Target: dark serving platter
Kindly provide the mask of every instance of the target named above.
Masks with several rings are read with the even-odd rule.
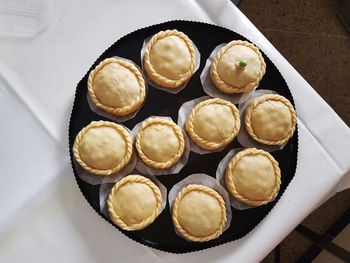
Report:
[[[87,201],[96,212],[107,221],[112,224],[110,220],[100,212],[99,203],[99,185],[91,185],[83,181],[77,176],[77,172],[73,164],[72,147],[75,137],[81,129],[92,121],[107,119],[94,113],[89,107],[87,99],[87,83],[88,73],[103,59],[114,56],[119,56],[134,61],[137,65],[141,66],[140,52],[144,39],[162,30],[176,29],[187,34],[197,47],[201,55],[201,62],[198,71],[193,75],[186,88],[176,95],[159,90],[149,85],[147,100],[135,118],[122,123],[131,130],[134,125],[152,115],[169,116],[176,122],[179,108],[185,102],[206,95],[202,88],[199,76],[204,67],[206,60],[217,45],[234,40],[247,40],[246,38],[230,30],[217,26],[198,22],[182,21],[170,21],[140,29],[125,36],[118,40],[101,55],[82,79],[77,85],[74,103],[69,126],[69,145],[74,175],[81,191]],[[278,201],[295,174],[297,162],[298,135],[297,128],[295,134],[283,149],[271,153],[279,163],[281,170],[281,187],[277,197],[274,201],[266,205],[246,210],[237,210],[232,207],[232,222],[230,227],[217,239],[202,243],[189,242],[175,234],[168,203],[164,210],[154,222],[144,230],[128,232],[123,230],[116,226],[117,229],[130,238],[147,246],[161,250],[176,253],[190,252],[212,247],[241,238],[247,234],[265,217]],[[231,149],[241,146],[236,139],[221,152],[203,155],[202,156],[191,151],[187,165],[177,174],[157,176],[159,180],[170,190],[172,186],[189,175],[195,173],[204,173],[214,177],[219,162]],[[260,83],[258,89],[271,89],[286,97],[294,105],[292,95],[285,81],[279,71],[267,56],[263,54],[267,66],[265,75]]]

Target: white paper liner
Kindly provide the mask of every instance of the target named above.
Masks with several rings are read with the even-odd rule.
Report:
[[[117,56],[113,56],[113,58],[120,59],[130,63],[134,65],[139,71],[142,75],[145,81],[145,97],[143,102],[139,108],[135,111],[125,116],[117,116],[110,113],[96,106],[96,105],[91,98],[89,94],[89,92],[87,92],[87,99],[90,109],[95,113],[99,115],[114,121],[117,122],[124,122],[129,120],[135,117],[136,115],[141,109],[145,103],[147,98],[148,90],[148,86],[147,81],[144,74],[143,73],[142,69],[136,64],[132,61],[128,59]]]
[[[229,196],[229,199],[230,205],[236,209],[240,210],[244,210],[256,207],[258,206],[249,205],[242,202],[241,202],[233,197],[229,192],[226,186],[225,179],[225,173],[227,166],[229,162],[235,154],[242,150],[244,150],[244,148],[235,148],[228,152],[225,156],[220,162],[217,169],[216,174],[216,178],[219,183],[227,192]],[[276,195],[270,202],[274,201],[278,193],[277,191]]]
[[[193,45],[195,52],[196,63],[195,66],[192,76],[184,84],[177,88],[165,88],[157,84],[150,79],[145,69],[144,70],[144,65],[143,61],[145,49],[148,43],[153,36],[153,35],[144,40],[142,48],[140,53],[141,55],[141,63],[145,78],[149,85],[151,85],[156,88],[160,90],[174,94],[177,94],[187,86],[187,84],[198,69],[200,65],[200,53],[193,41],[191,41]]]
[[[231,223],[232,213],[229,200],[229,196],[226,190],[221,186],[217,180],[206,174],[200,173],[198,174],[193,174],[188,176],[184,179],[173,186],[169,192],[168,199],[170,207],[171,215],[172,213],[172,208],[175,200],[179,192],[185,187],[190,184],[198,184],[206,186],[216,191],[223,199],[225,203],[227,217],[227,221],[223,229],[223,232],[228,229]],[[177,235],[187,239],[184,237],[174,228]]]
[[[122,176],[119,176],[115,183],[105,183],[101,184],[99,192],[100,211],[105,215],[105,216],[109,218],[108,212],[107,209],[107,202],[108,196],[112,189],[115,184],[116,183],[126,176],[126,175]],[[161,185],[160,181],[153,176],[149,176],[141,175],[149,179],[158,186],[161,192],[162,196],[162,202],[160,214],[163,211],[166,206],[167,200],[167,191],[166,187],[162,184]]]
[[[112,183],[117,181],[120,176],[124,176],[132,172],[135,168],[137,161],[137,156],[135,151],[134,150],[129,163],[127,166],[126,166],[120,171],[112,175],[107,176],[97,175],[91,173],[87,171],[77,163],[74,157],[73,159],[73,163],[79,178],[88,183],[92,185],[98,185],[104,183]],[[132,143],[134,142],[134,138],[130,130],[124,126],[123,126],[131,135],[132,139]]]
[[[241,127],[237,137],[238,142],[243,146],[249,148],[256,148],[264,150],[268,152],[271,152],[283,149],[283,148],[288,142],[288,141],[285,143],[281,145],[266,145],[258,142],[253,139],[249,134],[246,129],[245,122],[244,123],[245,111],[246,109],[250,103],[250,102],[259,97],[268,94],[277,94],[277,92],[272,90],[258,90],[251,94],[251,96],[244,103],[240,104],[238,108],[239,110],[241,122]]]
[[[186,133],[182,130],[182,132],[184,136],[185,144],[185,148],[183,153],[181,157],[178,162],[177,162],[172,166],[166,169],[158,169],[147,166],[142,160],[139,156],[137,156],[136,169],[139,172],[146,175],[156,175],[175,174],[179,173],[181,170],[186,164],[188,160],[190,151],[190,141]],[[131,132],[133,137],[136,139],[139,128],[142,123],[143,122],[150,118],[158,118],[168,120],[173,122],[173,121],[170,117],[158,116],[150,116],[141,122],[135,125]]]
[[[203,96],[196,99],[185,102],[180,108],[178,114],[178,124],[185,132],[185,125],[186,121],[192,110],[196,105],[203,101],[210,99],[212,99],[212,97],[207,96]],[[190,150],[199,154],[206,154],[223,151],[222,150],[227,146],[225,146],[219,149],[209,151],[201,148],[189,138]]]
[[[210,96],[227,100],[234,104],[242,103],[247,100],[251,93],[253,93],[257,86],[251,91],[243,93],[238,93],[228,94],[221,91],[216,87],[212,81],[210,74],[210,70],[212,63],[220,49],[226,45],[226,43],[224,43],[215,47],[215,48],[212,52],[207,60],[204,68],[202,72],[201,73],[200,78],[204,92]]]

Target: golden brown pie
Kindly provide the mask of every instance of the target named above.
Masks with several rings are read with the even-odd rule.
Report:
[[[172,210],[172,217],[175,228],[182,236],[189,240],[197,242],[205,242],[219,237],[222,233],[227,220],[225,203],[222,197],[214,190],[204,185],[190,184],[181,190],[178,194],[174,202]]]
[[[272,155],[265,151],[252,148],[248,148],[237,153],[230,161],[226,169],[225,178],[226,185],[229,192],[233,197],[243,203],[255,206],[263,205],[271,201],[276,195],[279,190],[281,182],[280,169],[277,161],[273,157]]]
[[[271,94],[269,95],[264,95],[253,100],[248,106],[245,112],[245,123],[247,131],[253,139],[261,143],[269,145],[281,145],[287,142],[292,137],[295,130],[296,122],[296,113],[291,103],[285,98],[279,95]]]
[[[104,176],[111,175],[120,171],[130,162],[133,150],[132,144],[132,140],[128,131],[123,126],[107,121],[93,121],[79,132],[75,139],[73,147],[73,153],[76,160],[84,169],[91,173]]]
[[[143,122],[139,128],[136,140],[136,148],[141,159],[146,165],[158,169],[165,169],[174,165],[181,157],[185,148],[185,143],[184,136],[180,127],[173,122],[172,121],[160,118],[149,118]]]
[[[88,90],[90,97],[96,106],[111,114],[118,116],[126,116],[139,109],[144,101],[146,94],[145,82],[142,75],[137,67],[131,63],[121,59],[115,58],[108,58],[99,63],[97,67],[90,72],[88,80]]]
[[[167,30],[165,31],[161,31],[153,36],[146,46],[144,57],[144,67],[150,79],[160,86],[167,88],[178,88],[188,81],[194,73],[196,63],[195,50],[192,41],[183,33],[176,30]]]
[[[107,204],[109,217],[113,222],[124,230],[131,231],[143,229],[153,223],[161,211],[162,199],[162,195],[159,187],[148,178],[138,175],[129,175],[117,182],[112,189],[108,197]]]
[[[235,105],[223,99],[216,98],[214,99],[209,99],[199,103],[193,108],[186,122],[185,128],[192,140],[200,147],[206,150],[216,150],[222,148],[230,143],[236,136],[240,128],[240,123],[239,112]]]
[[[217,54],[212,64],[210,71],[211,79],[216,87],[223,92],[227,94],[248,92],[254,89],[259,83],[265,73],[266,65],[261,53],[257,47],[247,41],[235,40],[224,46]]]

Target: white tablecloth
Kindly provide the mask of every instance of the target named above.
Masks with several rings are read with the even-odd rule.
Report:
[[[91,262],[194,262],[257,262],[266,255],[311,212],[336,192],[350,186],[350,130],[336,114],[241,12],[229,0],[120,1],[95,1],[61,0],[56,2],[55,15],[48,29],[33,38],[0,38],[0,139],[0,164],[1,168],[0,199],[0,262]],[[72,175],[68,153],[67,127],[76,85],[99,55],[120,37],[138,28],[174,19],[203,21],[229,28],[245,36],[260,47],[274,62],[285,78],[294,96],[298,115],[299,139],[299,151],[296,175],[283,196],[268,216],[252,232],[242,239],[214,248],[190,254],[176,255],[151,249],[128,239],[99,217],[89,206],[79,191]]]

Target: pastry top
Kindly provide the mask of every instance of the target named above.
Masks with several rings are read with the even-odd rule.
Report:
[[[90,72],[88,80],[88,90],[90,97],[96,106],[116,116],[125,116],[137,110],[142,104],[145,98],[146,93],[145,82],[142,75],[136,66],[131,63],[121,59],[113,58],[108,58],[99,63],[97,67]]]
[[[252,101],[248,106],[245,113],[245,122],[248,133],[253,139],[261,143],[269,145],[281,145],[288,141],[292,137],[295,130],[296,122],[296,113],[291,103],[287,99],[282,96],[274,94],[264,95]]]
[[[221,235],[227,219],[225,203],[222,197],[214,190],[204,185],[190,184],[181,190],[178,194],[174,202],[172,210],[172,217],[175,228],[188,240],[199,242],[205,242],[216,238]]]
[[[129,175],[118,181],[112,189],[108,197],[107,203],[109,216],[114,223],[123,229],[130,231],[143,229],[152,223],[161,212],[162,196],[161,192],[158,186],[149,179],[139,175]]]
[[[181,157],[185,148],[185,140],[181,128],[172,121],[160,118],[149,118],[143,122],[139,128],[136,140],[136,148],[140,157],[145,164],[151,167],[159,169],[165,169],[174,165]]]
[[[266,65],[261,53],[260,53],[259,49],[252,44],[246,41],[239,41],[232,41],[223,47],[217,54],[212,64],[210,72],[212,80],[218,89],[225,93],[237,93],[248,92],[254,89],[259,83],[265,73]]]
[[[131,158],[133,150],[132,149],[132,140],[128,131],[123,126],[107,121],[94,121],[81,130],[76,137],[73,147],[73,153],[76,160],[79,164],[81,166],[87,171],[97,175],[111,175],[123,169],[129,162]]]
[[[235,105],[228,101],[217,98],[209,99],[199,103],[193,108],[186,122],[185,128],[192,140],[200,147],[207,150],[214,150],[222,148],[231,142],[237,134],[240,128],[240,123],[239,112]]]
[[[230,161],[226,169],[225,180],[228,191],[233,195],[233,197],[242,202],[247,204],[256,206],[265,204],[271,201],[276,195],[279,190],[281,182],[279,165],[272,155],[265,151],[252,148],[248,148],[241,151],[234,156]]]
[[[161,31],[153,36],[147,45],[144,55],[144,64],[146,72],[152,81],[161,86],[167,88],[176,88],[187,82],[194,72],[196,60],[195,55],[195,50],[192,41],[183,33],[176,30],[167,30],[165,31]]]

